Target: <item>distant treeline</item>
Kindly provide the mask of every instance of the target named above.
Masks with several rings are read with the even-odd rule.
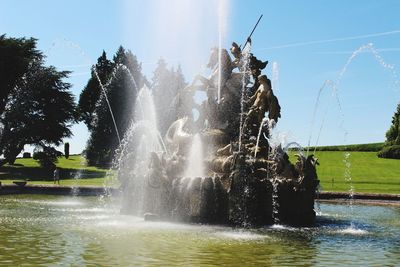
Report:
[[[316,148],[316,151],[352,151],[373,152],[377,152],[381,150],[384,146],[383,142],[379,143],[361,144],[346,145],[334,146],[326,146],[310,147],[309,150],[313,152]],[[307,150],[307,148],[304,149]]]

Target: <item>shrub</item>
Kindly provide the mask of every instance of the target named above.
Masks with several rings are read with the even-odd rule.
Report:
[[[31,153],[27,152],[24,152],[23,154],[23,158],[31,158]]]
[[[384,143],[372,143],[368,144],[358,144],[350,145],[330,146],[320,146],[316,147],[316,152],[317,151],[348,151],[369,152],[376,152],[380,151],[384,147]],[[312,151],[315,149],[315,147],[310,147],[309,150]],[[305,150],[308,148],[304,148]]]
[[[43,151],[35,152],[33,155],[33,159],[38,160],[40,165],[44,168],[49,169],[53,169],[55,168],[55,164],[57,161],[57,157],[60,152],[55,149],[51,147],[45,147]]]
[[[64,144],[64,154],[66,159],[70,158],[69,157],[69,150],[70,146],[68,142]]]
[[[378,153],[378,157],[383,158],[400,159],[400,145],[392,145],[394,146],[389,146],[385,147],[380,151]]]

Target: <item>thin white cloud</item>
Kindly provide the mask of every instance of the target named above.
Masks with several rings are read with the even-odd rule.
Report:
[[[353,36],[340,38],[328,39],[322,40],[318,40],[303,42],[294,43],[275,46],[262,48],[256,50],[259,51],[276,49],[287,48],[305,46],[317,44],[329,43],[333,42],[344,41],[352,40],[363,39],[374,37],[386,36],[389,35],[400,34],[400,30],[392,30],[394,31],[390,31],[377,33],[362,35]]]
[[[355,51],[328,51],[324,52],[316,52],[316,54],[334,54],[332,55],[341,54],[351,54]],[[383,52],[400,52],[400,48],[383,48],[381,49],[376,49],[376,51],[380,53]],[[368,51],[363,51],[366,52]],[[362,51],[361,53],[363,53]]]

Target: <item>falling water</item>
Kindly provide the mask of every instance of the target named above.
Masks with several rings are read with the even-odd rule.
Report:
[[[372,43],[370,43],[362,46],[353,52],[341,70],[336,80],[335,81],[329,80],[324,81],[324,82],[320,89],[319,89],[312,117],[311,125],[310,134],[307,146],[307,157],[308,155],[312,137],[312,132],[314,125],[318,107],[320,100],[321,94],[325,88],[330,87],[336,100],[338,106],[341,119],[340,125],[343,129],[344,133],[344,142],[345,144],[348,133],[344,126],[344,115],[338,93],[338,89],[341,82],[348,68],[355,58],[365,51],[372,54],[379,64],[379,65],[390,72],[394,80],[394,85],[399,87],[399,77],[393,65],[386,63],[375,48]],[[343,162],[345,168],[344,173],[344,178],[346,183],[349,184],[349,202],[350,212],[353,213],[354,191],[355,189],[352,182],[351,171],[351,164],[349,160],[351,154],[347,151],[344,155]],[[328,111],[331,107],[328,107],[324,114],[323,118],[318,134],[316,141],[314,152],[315,153]],[[350,226],[353,227],[353,221]]]
[[[382,67],[390,72],[393,78],[395,87],[400,85],[399,77],[394,65],[386,63],[375,48],[372,43],[370,43],[362,46],[353,52],[344,65],[335,81],[331,80],[325,80],[318,92],[316,101],[314,107],[311,123],[310,133],[309,138],[307,145],[307,155],[308,155],[311,144],[313,127],[314,129],[315,120],[322,92],[328,87],[331,88],[334,97],[338,106],[341,119],[341,123],[340,124],[344,131],[347,136],[347,130],[343,127],[344,123],[344,115],[338,93],[339,86],[348,68],[353,61],[361,54],[365,52],[372,54],[378,63]],[[329,109],[328,107],[323,118],[322,124],[320,128],[315,147],[317,146],[324,122]]]
[[[273,220],[274,224],[279,224],[279,212],[278,193],[278,180],[276,177],[271,180],[273,188],[272,195],[272,212]]]
[[[304,154],[304,150],[303,148],[299,143],[295,142],[291,142],[287,144],[283,149],[283,150],[286,154],[289,150],[289,149],[293,147],[296,148],[299,153],[299,154],[303,156]]]
[[[242,140],[243,136],[244,120],[244,109],[245,99],[246,91],[245,93],[247,81],[247,75],[246,71],[248,68],[249,61],[250,57],[251,48],[251,44],[249,41],[246,46],[243,48],[242,53],[242,57],[241,62],[242,66],[241,69],[243,72],[242,80],[241,97],[241,105],[239,133],[239,143],[238,147],[239,153],[241,150]]]
[[[256,145],[254,155],[254,160],[255,160],[257,155],[259,144],[260,139],[263,127],[266,125],[269,127],[269,119],[265,117],[264,117],[260,125],[260,126],[257,137]]]
[[[203,150],[203,146],[201,138],[199,134],[195,134],[193,138],[191,147],[188,158],[188,164],[186,168],[185,175],[183,176],[192,178],[201,177],[205,177],[205,172]]]
[[[149,168],[154,157],[158,157],[166,150],[160,138],[157,126],[156,110],[151,92],[145,85],[139,92],[137,96],[134,114],[134,122],[128,130],[123,140],[119,153],[118,162],[117,160],[119,178],[124,186],[128,188],[124,190],[129,196],[124,199],[124,205],[135,211],[138,215],[142,215],[145,208],[146,186],[148,182]]]
[[[351,170],[351,164],[349,159],[351,155],[351,153],[349,152],[345,152],[344,155],[343,163],[345,168],[344,173],[344,178],[346,183],[349,184],[349,192],[348,190],[349,196],[349,203],[350,213],[353,214],[353,210],[354,194],[354,187],[352,183]],[[353,227],[353,222],[351,222],[351,227]]]
[[[217,103],[220,104],[221,98],[221,89],[222,71],[222,33],[220,28],[219,32],[219,36],[218,56],[218,86]],[[219,20],[219,24],[221,23]]]
[[[222,67],[222,49],[223,43],[222,45],[224,35],[226,31],[226,24],[228,8],[228,1],[226,0],[219,0],[218,3],[218,81],[217,90],[218,88],[217,100],[218,104],[220,103],[221,99],[221,93],[222,71],[221,73]]]
[[[93,71],[95,74],[96,78],[98,81],[102,90],[104,98],[105,98],[113,123],[117,136],[119,143],[120,144],[121,144],[121,140],[119,132],[115,119],[114,114],[111,107],[109,100],[107,96],[106,88],[103,85],[97,71],[95,67],[92,67]]]
[[[279,84],[278,86],[279,80],[279,66],[277,62],[273,62],[272,65],[272,88],[274,88],[274,91],[278,91],[279,89]]]
[[[4,129],[4,124],[0,122],[0,140],[2,138],[2,134]]]
[[[73,180],[74,178],[74,183],[71,188],[71,193],[73,197],[77,197],[79,194],[79,181],[82,177],[82,170],[84,167],[82,163],[81,164],[80,163],[81,167],[75,174]]]

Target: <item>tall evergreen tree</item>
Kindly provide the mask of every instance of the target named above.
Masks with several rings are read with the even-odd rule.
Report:
[[[167,64],[164,59],[160,59],[154,72],[152,80],[153,84],[152,86],[156,108],[159,131],[163,135],[165,134],[171,124],[177,117],[176,112],[175,100],[179,91],[185,87],[186,85],[180,66],[178,67],[177,71],[167,68]]]
[[[87,84],[81,93],[79,99],[78,107],[78,111],[80,115],[80,119],[84,121],[88,128],[91,129],[94,110],[102,92],[101,86],[96,75],[95,70],[97,73],[99,78],[103,84],[107,84],[111,76],[113,69],[113,62],[107,59],[105,51],[103,49],[102,55],[97,59],[97,64],[92,67],[91,76]]]
[[[191,108],[194,108],[193,93],[191,92],[186,91],[188,90],[184,90],[187,86],[187,82],[186,82],[180,65],[179,65],[176,72],[175,73],[175,78],[177,90],[177,94],[174,99],[173,104],[175,112],[175,119],[181,118],[186,116],[192,118],[193,114]]]
[[[137,92],[146,81],[146,79],[141,72],[141,66],[134,55],[120,46],[113,59],[115,68],[111,82],[107,85],[106,92],[107,98],[101,93],[95,108],[90,137],[88,143],[86,151],[86,156],[90,165],[106,165],[110,163],[114,157],[115,151],[119,145],[118,135],[123,138],[132,120],[132,116],[135,105],[134,105]],[[115,122],[115,126],[108,104],[110,105]]]

